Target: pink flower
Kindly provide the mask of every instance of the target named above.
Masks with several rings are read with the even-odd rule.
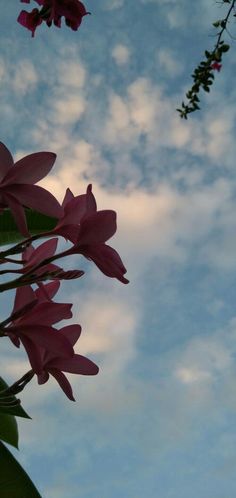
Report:
[[[96,201],[92,193],[92,186],[88,185],[86,194],[80,196],[74,197],[71,191],[67,190],[62,206],[64,212],[57,225],[52,231],[48,233],[61,235],[75,244],[74,246],[62,255],[77,254],[82,254],[88,259],[93,261],[104,274],[110,277],[116,278],[123,283],[129,282],[124,276],[126,270],[118,253],[111,247],[104,243],[113,236],[116,231],[116,212],[109,210],[97,211]]]
[[[56,159],[56,154],[49,152],[38,152],[27,156],[18,161],[14,164],[12,155],[4,144],[0,143],[0,210],[9,207],[15,220],[17,226],[19,230],[25,237],[29,236],[25,215],[24,206],[28,207],[52,217],[59,218],[61,215],[62,209],[58,202],[53,195],[41,187],[34,185],[36,183],[49,173]]]
[[[70,400],[75,401],[70,383],[69,382],[63,372],[84,375],[96,375],[99,370],[97,366],[92,361],[85,357],[75,353],[73,357],[62,357],[51,351],[44,352],[41,348],[41,360],[43,367],[42,373],[38,374],[38,384],[44,384],[49,378],[50,373],[56,380],[66,395]],[[58,333],[64,337],[71,345],[73,347],[80,336],[81,332],[81,327],[78,325],[71,325],[61,329]]]
[[[92,192],[92,185],[90,184],[87,188],[86,194],[76,196],[75,197],[68,187],[62,204],[63,213],[59,219],[57,224],[53,230],[42,235],[46,236],[55,234],[63,236],[65,239],[69,239],[72,242],[76,242],[78,235],[79,227],[84,217],[97,211],[96,201],[94,196]]]
[[[216,71],[220,72],[222,65],[223,64],[221,64],[216,61],[211,64],[211,68],[214,70],[218,70]]]
[[[118,253],[111,247],[104,243],[111,238],[116,231],[116,213],[111,210],[105,210],[103,211],[98,211],[83,217],[80,224],[77,240],[73,247],[67,251],[67,255],[72,254],[82,254],[88,259],[93,261],[104,274],[110,277],[116,278],[126,284],[130,282],[123,276],[127,271]]]
[[[24,265],[22,269],[13,271],[16,273],[23,273],[21,274],[29,273],[29,278],[31,273],[32,273],[38,277],[36,283],[38,284],[43,279],[73,279],[78,278],[84,275],[84,272],[80,270],[72,270],[64,271],[62,268],[52,263],[41,264],[49,258],[53,257],[57,247],[58,240],[59,239],[55,238],[43,243],[35,249],[34,249],[32,245],[30,246],[23,252],[22,257]],[[40,264],[39,268],[36,267]]]
[[[40,374],[42,371],[42,365],[41,358],[37,348],[42,348],[47,351],[51,351],[59,356],[65,357],[69,357],[73,356],[73,349],[68,341],[63,335],[59,334],[57,330],[52,327],[52,325],[64,319],[72,318],[71,307],[73,305],[65,303],[55,303],[51,300],[41,300],[35,303],[37,295],[30,286],[25,286],[17,289],[16,292],[14,306],[12,312],[13,319],[9,325],[3,329],[5,334],[8,335],[16,347],[20,346],[21,341],[28,355],[31,366],[35,372]],[[13,318],[17,312],[17,319]]]
[[[34,37],[36,28],[43,22],[42,18],[41,18],[39,10],[35,8],[30,12],[28,12],[24,10],[21,11],[17,19],[17,20],[22,26],[26,28],[32,32],[32,37]],[[23,0],[26,2],[24,3],[30,3],[25,1],[27,0]]]
[[[34,267],[42,263],[44,260],[53,256],[56,250],[58,242],[58,238],[54,238],[44,242],[36,248],[31,245],[25,249],[25,250],[22,254],[22,258],[24,266],[21,270],[18,270],[19,273],[23,273],[30,272],[32,268],[32,270],[35,274],[39,276],[43,273],[52,271],[60,269],[61,270],[58,266],[50,263],[42,266],[35,270],[33,270]]]
[[[18,18],[18,22],[24,26],[32,31],[32,36],[34,36],[35,28],[44,20],[48,26],[51,26],[52,22],[58,27],[61,27],[61,18],[65,17],[66,25],[70,27],[74,31],[78,30],[84,16],[88,14],[83,3],[78,0],[35,0],[42,8],[40,12],[38,9],[34,9],[30,14],[25,11],[21,12]],[[21,0],[21,2],[26,3],[30,3],[30,0]],[[29,18],[29,16],[33,16],[33,11],[35,19]],[[40,20],[38,23],[38,16]]]

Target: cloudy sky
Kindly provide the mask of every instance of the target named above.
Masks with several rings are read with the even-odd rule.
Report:
[[[15,453],[45,498],[230,498],[235,496],[236,418],[236,310],[235,288],[236,251],[235,100],[235,51],[229,52],[210,95],[202,97],[202,110],[183,122],[175,111],[191,83],[191,72],[201,59],[203,51],[214,44],[212,22],[222,16],[224,7],[208,0],[193,2],[184,0],[87,0],[86,7],[93,14],[85,18],[79,32],[41,26],[32,40],[29,31],[15,23],[21,7],[20,1],[1,2],[0,58],[0,138],[17,158],[36,151],[49,150],[58,154],[53,172],[41,183],[61,201],[67,186],[77,195],[84,192],[88,183],[92,183],[99,209],[116,209],[118,216],[118,231],[111,243],[120,253],[128,270],[129,286],[105,277],[96,267],[79,257],[64,262],[65,268],[84,268],[87,274],[81,280],[63,283],[59,296],[60,302],[74,302],[72,323],[81,323],[83,331],[77,351],[90,357],[101,367],[98,377],[71,377],[76,403],[69,402],[52,378],[45,386],[38,386],[35,380],[22,394],[23,405],[32,417],[32,421],[20,421],[20,452]],[[28,368],[27,357],[3,343],[2,376],[9,382],[23,375]],[[1,299],[5,309],[12,306],[12,293]]]

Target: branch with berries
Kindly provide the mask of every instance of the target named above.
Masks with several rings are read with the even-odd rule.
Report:
[[[223,39],[224,32],[228,32],[228,25],[232,17],[236,17],[236,13],[235,6],[236,0],[222,0],[222,4],[230,4],[229,8],[224,18],[218,20],[213,23],[214,28],[218,30],[216,43],[212,51],[205,50],[204,58],[194,70],[193,75],[192,73],[193,83],[191,89],[186,92],[187,102],[182,101],[181,107],[176,109],[178,111],[181,118],[187,119],[189,114],[201,109],[199,105],[200,101],[199,94],[201,90],[209,93],[215,77],[214,73],[215,71],[219,72],[222,67],[222,56],[230,49],[230,45],[225,43]]]

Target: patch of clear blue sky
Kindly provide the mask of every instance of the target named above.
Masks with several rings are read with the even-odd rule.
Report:
[[[68,405],[62,394],[53,394],[53,400],[47,401],[45,410],[36,406],[32,410],[35,433],[39,429],[40,441],[22,443],[19,457],[46,498],[214,498],[233,497],[236,491],[234,470],[235,450],[231,442],[235,440],[235,407],[229,396],[224,400],[224,381],[216,383],[199,406],[191,408],[191,399],[172,377],[170,371],[177,361],[179,352],[188,339],[213,335],[216,330],[226,327],[235,314],[235,280],[233,271],[221,272],[196,259],[196,250],[191,246],[187,260],[178,264],[163,258],[154,257],[137,283],[143,312],[136,334],[137,359],[132,360],[125,373],[134,390],[138,392],[138,403],[131,407],[122,406],[118,414],[99,414],[82,405],[86,402],[86,397],[79,401],[78,406]],[[96,74],[102,74],[103,82],[97,95],[88,78],[87,87],[89,98],[94,104],[94,111],[106,107],[110,87],[122,96],[126,91],[126,87],[138,77],[148,78],[155,84],[161,84],[168,96],[177,95],[190,78],[191,70],[200,59],[204,49],[214,41],[208,37],[210,23],[209,6],[204,16],[204,3],[188,2],[144,2],[127,0],[121,8],[106,10],[107,1],[85,3],[93,15],[85,20],[77,34],[64,27],[60,30],[39,27],[33,41],[28,32],[16,24],[15,20],[23,4],[1,0],[2,5],[0,38],[2,55],[9,59],[11,66],[21,58],[30,59],[42,75],[50,72],[50,59],[58,58],[59,49],[75,43],[78,47],[78,55],[88,70],[89,78]],[[146,150],[141,138],[136,150],[132,151],[132,160],[141,174],[137,189],[141,186],[151,190],[161,181],[173,182],[181,192],[187,188],[173,179],[173,173],[183,166],[196,166],[205,172],[204,183],[212,184],[216,177],[222,177],[222,170],[212,168],[213,161],[196,153],[164,147],[153,155]],[[45,104],[50,91],[45,80],[32,94],[21,99],[11,95],[7,88],[0,88],[1,99],[6,98],[15,110],[13,114],[4,114],[0,124],[1,138],[12,150],[33,148],[27,134],[37,122],[37,110]],[[165,76],[153,53],[159,48],[173,50],[184,70],[174,78]],[[229,76],[215,85],[224,100],[234,99],[234,92],[230,94],[234,69],[233,54],[228,58],[233,62],[224,69]],[[111,49],[118,43],[127,44],[131,51],[130,63],[126,66],[118,68],[111,56]],[[112,184],[122,189],[129,177],[112,169],[101,182],[109,188]],[[89,128],[94,113],[92,108],[85,121],[77,124],[74,134],[87,139],[94,138]],[[174,9],[178,9],[186,21],[182,26],[170,29],[166,15]],[[223,300],[223,307],[211,313],[205,303]],[[207,102],[214,98],[214,94],[207,99],[201,115],[193,118],[200,126],[207,112]],[[104,157],[112,164],[117,152],[104,148]],[[235,180],[235,173],[232,169],[223,173]],[[62,488],[62,495],[52,489],[57,483]],[[56,413],[55,430],[49,435]],[[212,21],[218,15],[212,5]],[[234,382],[235,369],[231,368],[231,382]],[[87,292],[90,283],[82,283]],[[21,427],[27,432],[26,421]],[[137,388],[134,379],[142,383]],[[96,170],[96,179],[101,174]]]

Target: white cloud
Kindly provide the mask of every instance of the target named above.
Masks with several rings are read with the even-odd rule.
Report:
[[[211,337],[190,339],[181,355],[180,353],[181,358],[177,364],[174,374],[178,380],[184,384],[190,384],[198,382],[203,383],[210,381],[213,382],[217,380],[219,375],[229,371],[233,364],[233,352],[225,342],[223,337],[216,333],[216,334]],[[236,345],[234,343],[234,350]]]
[[[38,75],[34,66],[29,60],[20,60],[17,64],[15,68],[14,73],[11,80],[12,87],[15,92],[22,96],[33,90],[38,82]]]
[[[121,44],[117,44],[113,49],[112,52],[112,56],[117,64],[122,66],[123,65],[128,63],[130,56],[130,52],[129,48],[125,45]]]
[[[54,100],[51,104],[50,120],[54,123],[56,122],[59,126],[75,124],[82,116],[85,110],[86,104],[84,98],[75,93],[76,94],[69,94],[57,95]]]
[[[176,370],[176,376],[179,380],[185,384],[191,384],[191,383],[204,381],[204,382],[209,379],[210,381],[211,377],[211,374],[207,371],[202,370],[195,368],[191,368],[181,367]]]
[[[105,0],[104,4],[104,8],[107,10],[112,10],[121,8],[124,4],[124,0]]]
[[[183,63],[177,53],[175,53],[169,49],[165,48],[160,48],[157,53],[157,58],[160,66],[167,75],[171,77],[174,77],[180,74],[183,70]]]

